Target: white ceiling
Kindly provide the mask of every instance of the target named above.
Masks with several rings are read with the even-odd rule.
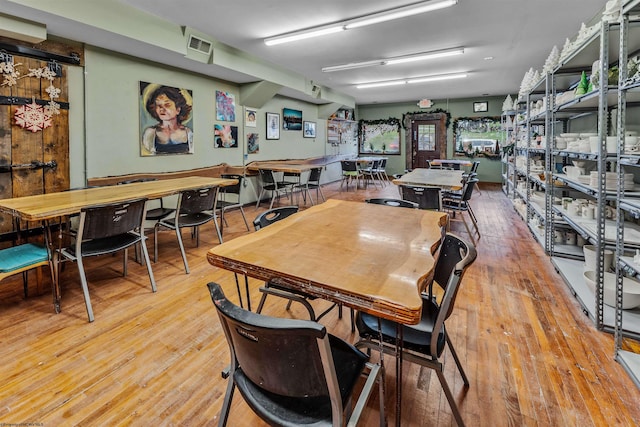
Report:
[[[193,28],[223,43],[300,74],[320,85],[354,97],[357,104],[388,103],[417,101],[424,98],[447,99],[517,94],[524,74],[530,67],[541,69],[553,46],[562,49],[566,38],[575,39],[582,22],[590,23],[603,10],[606,0],[459,0],[459,4],[446,9],[312,39],[268,47],[262,41],[266,37],[353,18],[374,12],[415,3],[411,0],[322,0],[215,0],[120,0],[125,3],[176,24]],[[172,54],[129,40],[125,43],[116,35],[53,15],[39,14],[10,2],[2,0],[0,6],[5,12],[46,23],[49,34],[86,42],[120,52],[180,67],[195,68],[182,55]],[[395,66],[379,66],[329,73],[322,73],[321,67],[463,46],[466,53],[458,56]],[[467,79],[370,89],[356,89],[355,84],[364,82],[414,77],[468,71]],[[251,76],[209,65],[195,71],[242,84],[256,79]]]

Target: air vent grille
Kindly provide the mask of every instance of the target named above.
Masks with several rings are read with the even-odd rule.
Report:
[[[189,48],[205,54],[210,54],[212,45],[211,42],[201,39],[195,36],[191,35],[189,41],[188,46]]]

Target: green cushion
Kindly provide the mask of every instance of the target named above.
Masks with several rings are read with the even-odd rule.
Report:
[[[20,245],[7,248],[0,250],[0,272],[5,273],[13,271],[34,264],[44,261],[48,261],[49,257],[46,248],[30,243]]]
[[[358,176],[358,172],[356,171],[343,171],[343,175],[348,176]]]

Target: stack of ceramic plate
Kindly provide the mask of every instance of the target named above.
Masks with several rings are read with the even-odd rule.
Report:
[[[605,186],[606,190],[616,190],[618,183],[618,176],[616,172],[606,172],[605,181]],[[629,190],[633,188],[635,184],[633,180],[635,174],[629,173],[624,174],[624,189]],[[589,185],[593,187],[598,187],[598,171],[591,171],[589,178]]]
[[[577,180],[581,183],[585,185],[591,185],[591,177],[587,175],[581,175],[577,177]]]

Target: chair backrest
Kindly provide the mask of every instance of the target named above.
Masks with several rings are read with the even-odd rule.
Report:
[[[138,199],[130,201],[106,205],[96,206],[82,209],[80,216],[80,222],[77,233],[78,235],[78,241],[108,237],[126,233],[130,231],[139,230],[143,223],[146,199]]]
[[[474,161],[470,170],[470,173],[477,173],[478,168],[480,164],[480,161]]]
[[[370,199],[366,199],[365,202],[375,204],[385,205],[394,207],[398,207],[411,208],[418,209],[419,207],[418,203],[413,202],[406,200],[386,198],[374,198]]]
[[[260,229],[290,216],[298,212],[299,208],[298,206],[285,206],[271,209],[264,212],[256,217],[253,222],[256,231]]]
[[[466,181],[462,195],[462,201],[466,202],[471,199],[472,193],[476,183],[480,181],[476,178],[472,178]]]
[[[315,168],[311,169],[308,180],[308,182],[313,183],[319,184],[322,171],[322,167],[317,167],[319,168]]]
[[[218,191],[218,187],[206,187],[201,189],[181,191],[178,203],[176,215],[198,213],[215,209],[215,204]]]
[[[385,169],[386,167],[387,160],[386,158],[382,158],[380,161],[379,168],[381,169]]]
[[[414,202],[418,204],[420,209],[433,210],[442,210],[442,204],[441,189],[438,187],[426,187],[400,186],[402,199]]]
[[[428,291],[432,294],[431,286],[435,283],[446,292],[442,295],[441,308],[445,302],[451,305],[447,307],[445,319],[450,316],[457,293],[459,283],[463,276],[467,267],[475,261],[477,254],[475,247],[461,238],[450,233],[446,233],[440,247],[434,271],[433,280]]]
[[[226,186],[220,188],[219,192],[227,194],[236,194],[240,196],[243,185],[244,176],[235,174],[222,174],[220,178],[231,179],[235,179],[239,182],[237,184]]]
[[[271,184],[275,185],[276,183],[273,172],[272,170],[259,169],[259,176],[263,185],[266,185]]]
[[[215,306],[231,352],[232,373],[240,369],[244,375],[252,381],[255,387],[286,397],[308,397],[329,396],[329,388],[325,376],[335,375],[335,372],[326,372],[323,359],[329,352],[327,361],[332,361],[328,341],[328,335],[325,327],[315,322],[304,320],[275,318],[243,310],[226,299],[219,285],[209,282],[208,287]],[[338,393],[337,400],[342,401]]]
[[[369,163],[369,168],[373,170],[376,170],[380,168],[381,160],[379,159],[375,160],[373,160],[373,161]]]
[[[343,160],[342,162],[341,160],[342,171],[345,172],[355,172],[358,170],[357,167],[357,162],[353,161]]]

